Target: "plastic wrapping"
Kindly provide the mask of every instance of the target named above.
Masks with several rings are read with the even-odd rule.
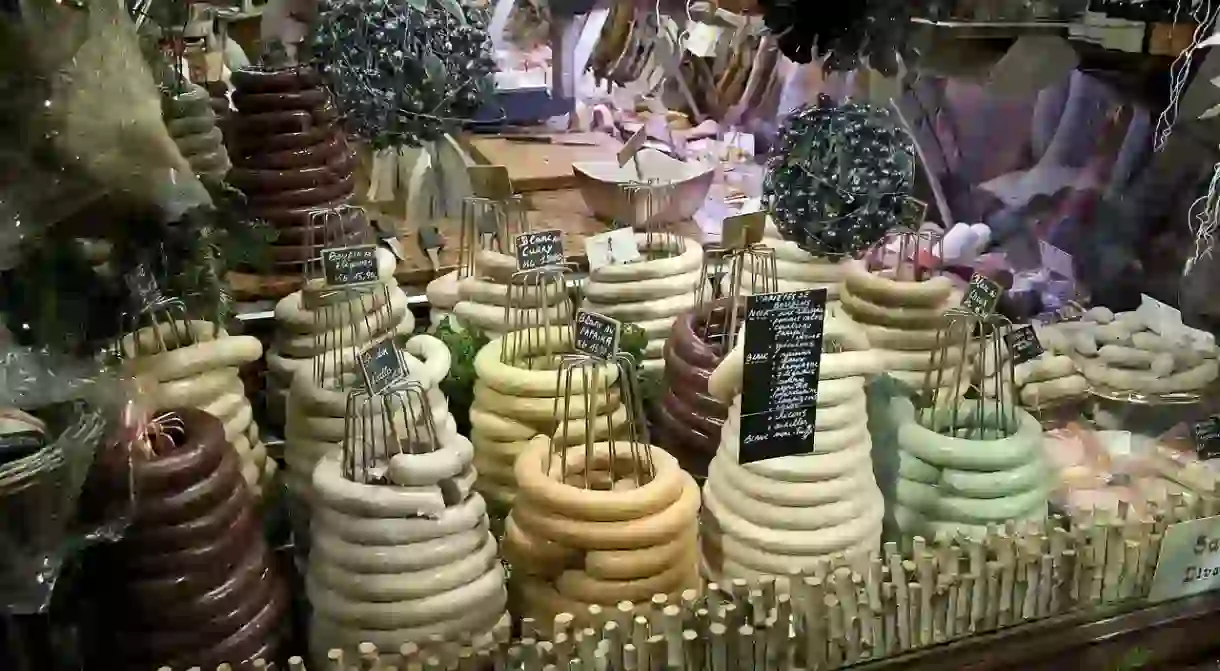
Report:
[[[108,409],[92,401],[96,398],[119,398],[112,388],[113,382],[93,364],[0,344],[0,596],[0,607],[10,613],[41,612],[46,606],[65,558],[90,539],[116,534],[131,506],[123,506],[119,515],[81,525],[76,514],[79,497],[97,449],[110,422]]]
[[[0,86],[0,165],[4,166],[3,206],[0,216],[0,270],[15,267],[14,247],[44,233],[48,228],[105,199],[129,202],[156,212],[164,221],[174,221],[191,208],[211,203],[210,197],[174,144],[162,120],[159,93],[143,57],[133,25],[121,2],[97,2],[78,9],[67,3],[39,0],[23,5],[22,18],[0,26],[0,56],[24,67],[7,69]],[[109,231],[76,231],[105,238]]]

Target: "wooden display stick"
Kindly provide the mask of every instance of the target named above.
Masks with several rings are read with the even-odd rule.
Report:
[[[752,642],[753,660],[751,668],[760,671],[768,671],[767,658],[768,650],[767,646],[768,638],[768,633],[767,628],[768,622],[764,622],[761,627],[755,627],[753,633]]]
[[[618,625],[618,630],[624,633],[630,631],[630,627],[635,614],[635,606],[633,602],[625,600],[618,602],[614,615],[614,620]]]
[[[288,668],[292,671],[305,671],[304,659],[299,656],[293,656],[288,659]]]
[[[805,664],[812,671],[825,668],[827,647],[825,634],[828,623],[825,607],[825,600],[823,580],[814,576],[802,578],[804,598],[802,617],[804,628],[804,642]]]
[[[590,669],[594,668],[594,653],[598,645],[597,632],[591,628],[584,628],[580,633],[580,637],[577,642],[578,656],[586,668]]]
[[[944,643],[948,637],[947,611],[948,595],[952,578],[948,573],[941,573],[936,576],[935,595],[932,606],[932,614],[933,620],[932,633],[933,643]]]
[[[749,606],[748,624],[756,628],[764,626],[767,615],[767,609],[765,604],[764,590],[760,587],[748,590],[747,599]]]
[[[957,612],[959,596],[959,579],[956,573],[947,574],[948,587],[944,601],[945,603],[945,621],[944,630],[946,640],[954,640],[957,636]]]
[[[742,609],[733,603],[725,603],[721,608],[722,615],[721,619],[732,632],[743,623]]]
[[[572,656],[572,645],[568,633],[561,632],[555,636],[553,643],[554,657],[557,666],[562,669],[567,669]]]
[[[650,635],[649,619],[642,615],[637,615],[634,619],[631,627],[630,640],[637,650],[638,659],[638,663],[641,668],[649,668],[650,664],[646,642]]]
[[[754,628],[748,624],[742,624],[737,630],[735,649],[737,653],[737,669],[754,669]]]
[[[899,644],[897,649],[904,651],[911,649],[913,642],[909,612],[910,606],[906,575],[901,556],[895,552],[888,555],[887,559],[890,571],[890,580],[895,586],[895,594],[896,614]]]
[[[920,605],[922,598],[922,586],[917,582],[908,582],[907,587],[909,602],[907,607],[908,615],[911,631],[911,649],[922,647],[921,638],[919,635],[922,625],[921,615],[922,611]]]
[[[828,636],[826,644],[827,652],[827,663],[831,669],[841,666],[845,660],[846,638],[844,628],[843,615],[838,598],[832,594],[824,596],[823,602],[828,622]]]
[[[897,633],[897,617],[895,603],[895,594],[894,585],[888,581],[881,585],[883,609],[882,643],[881,650],[884,655],[888,656],[896,653],[898,648]]]
[[[671,667],[684,667],[684,662],[682,657],[681,636],[682,627],[681,610],[677,605],[670,605],[663,608],[663,628],[662,632],[668,644],[667,664]]]
[[[1038,586],[1035,617],[1041,618],[1049,616],[1051,611],[1050,607],[1051,595],[1055,591],[1053,567],[1055,558],[1049,553],[1045,553],[1040,556],[1038,576]]]
[[[605,615],[603,607],[596,604],[588,605],[587,612],[587,625],[599,631],[605,620]],[[592,664],[592,659],[583,661],[587,665]]]
[[[705,668],[702,654],[702,649],[699,644],[699,637],[697,632],[692,629],[683,629],[681,639],[681,644],[683,664],[683,668],[695,671],[703,671]]]
[[[561,613],[554,616],[552,623],[552,634],[551,639],[553,640],[561,634],[570,634],[573,623],[575,618],[573,614],[567,613]]]
[[[1002,568],[999,562],[994,560],[986,563],[985,585],[985,604],[983,622],[983,630],[990,631],[998,628],[998,622],[1000,598],[1000,587]]]
[[[1121,600],[1121,586],[1124,558],[1124,549],[1120,523],[1111,520],[1105,526],[1106,560],[1104,566],[1104,573],[1102,581],[1102,598],[1104,603],[1113,603]]]
[[[956,632],[958,636],[965,636],[972,632],[973,595],[979,576],[972,572],[968,572],[962,576],[958,594],[958,604]]]
[[[1012,602],[1016,580],[1016,565],[1014,540],[1005,533],[1001,532],[994,537],[994,548],[1000,567],[1000,587],[998,609],[998,626],[1010,626],[1015,619],[1013,614],[1014,608]]]
[[[1136,596],[1141,568],[1141,542],[1136,539],[1129,539],[1124,542],[1124,559],[1119,591],[1120,598],[1125,600]]]
[[[699,607],[698,602],[699,591],[695,589],[687,589],[682,592],[680,596],[681,603],[684,613],[684,621],[691,624]]]
[[[711,671],[729,671],[727,656],[726,629],[723,623],[717,622],[713,622],[708,629],[710,642],[711,656]]]
[[[428,655],[424,661],[424,667],[425,671],[441,671],[446,668],[442,661],[441,657],[434,655]]]
[[[729,586],[730,588],[730,595],[733,601],[738,604],[744,604],[748,602],[749,582],[743,578],[735,578],[730,580]]]
[[[932,553],[925,550],[919,550],[915,557],[918,580],[921,587],[919,640],[921,646],[930,646],[934,641],[934,627],[935,621],[932,606],[936,585],[933,575],[934,566]],[[916,537],[916,546],[919,547],[923,545],[921,537]]]
[[[622,648],[623,642],[622,629],[616,619],[611,619],[604,624],[602,629],[603,635],[602,641],[606,644],[607,656],[607,661],[614,669],[622,668]]]
[[[370,642],[365,642],[358,645],[357,649],[361,671],[375,671],[379,665],[379,656],[376,646]]]
[[[327,652],[328,665],[332,671],[346,671],[343,662],[343,652],[339,649],[332,649]]]
[[[627,643],[623,645],[623,662],[621,668],[625,671],[639,671],[640,667],[638,657],[637,647],[631,643]]]
[[[1160,548],[1162,540],[1162,534],[1154,530],[1148,537],[1147,548],[1144,554],[1143,578],[1141,582],[1140,589],[1141,594],[1145,595],[1150,588],[1155,572],[1155,568],[1159,558]]]
[[[536,625],[537,623],[535,619],[531,617],[523,617],[520,621],[520,630],[522,638],[535,638],[538,632]]]
[[[658,618],[668,604],[668,596],[665,594],[656,594],[650,600],[651,609],[653,616]]]
[[[969,559],[970,573],[975,576],[970,597],[969,626],[969,632],[973,633],[980,625],[984,616],[985,601],[987,585],[986,581],[985,552],[983,545],[974,539],[968,539],[966,547]]]
[[[649,668],[653,671],[664,671],[664,662],[667,654],[664,636],[658,634],[649,637],[646,642],[648,648]]]
[[[1089,541],[1092,552],[1092,568],[1091,583],[1089,587],[1089,601],[1094,604],[1100,603],[1103,598],[1103,590],[1105,571],[1107,564],[1107,536],[1108,526],[1101,520],[1096,520],[1090,531],[1090,537]]]
[[[1061,553],[1062,583],[1060,587],[1060,607],[1059,612],[1065,612],[1077,607],[1076,598],[1078,581],[1077,576],[1079,556],[1076,550],[1072,548],[1068,548]]]
[[[715,582],[709,582],[706,586],[706,607],[713,616],[718,616],[722,605],[721,598],[721,588],[719,584]]]

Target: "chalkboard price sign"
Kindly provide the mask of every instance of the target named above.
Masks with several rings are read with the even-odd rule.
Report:
[[[741,405],[739,463],[748,463],[783,456],[813,452],[817,396],[827,293],[824,288],[802,291],[755,295],[748,297],[744,321],[743,386]]]
[[[405,364],[398,350],[394,344],[392,338],[386,338],[370,347],[359,355],[359,363],[366,383],[371,394],[376,395],[382,394],[392,386],[406,379],[407,375]]]
[[[520,234],[515,237],[515,253],[518,269],[522,271],[563,265],[566,261],[562,241],[562,231],[555,229]]]
[[[1220,415],[1213,415],[1192,425],[1191,429],[1197,455],[1202,459],[1211,459],[1220,456]]]
[[[1013,364],[1017,365],[1035,359],[1045,351],[1041,345],[1033,326],[1028,324],[1015,325],[1005,336],[1006,343],[1013,355]]]
[[[968,288],[962,303],[962,307],[982,317],[990,316],[994,311],[1003,291],[1002,286],[982,274],[976,273],[971,277]]]
[[[379,281],[376,245],[360,245],[338,248],[326,248],[321,251],[321,257],[326,285],[333,287],[343,287],[374,283]]]
[[[604,360],[609,360],[618,352],[621,329],[621,325],[619,321],[594,312],[583,310],[577,310],[573,328],[573,347],[575,351]]]

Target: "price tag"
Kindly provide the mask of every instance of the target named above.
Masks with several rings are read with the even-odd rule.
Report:
[[[631,161],[644,145],[647,139],[647,132],[646,127],[640,127],[642,128],[632,135],[622,148],[618,151],[617,156],[618,163],[620,167],[624,166]]]
[[[359,364],[366,383],[371,394],[376,395],[384,394],[387,389],[401,382],[407,378],[407,371],[402,358],[397,348],[394,344],[392,338],[386,338],[370,347],[359,354]]]
[[[1197,455],[1201,459],[1212,459],[1220,456],[1220,415],[1212,415],[1207,418],[1191,425],[1191,433]]]
[[[748,296],[744,320],[745,329],[739,463],[744,464],[777,457],[816,452],[814,438],[818,385],[827,292],[824,288],[802,291]]]
[[[507,168],[502,165],[475,165],[467,168],[468,175],[471,185],[472,193],[477,197],[492,200],[508,200],[514,193]]]
[[[1068,280],[1074,280],[1074,272],[1073,257],[1066,252],[1044,241],[1039,241],[1040,254],[1042,267],[1051,273]]]
[[[152,305],[163,299],[158,283],[147,264],[139,263],[126,274],[124,278],[125,283],[136,305],[141,309]]]
[[[359,245],[339,248],[326,248],[321,251],[321,257],[325,282],[329,287],[343,287],[374,283],[380,280],[377,257],[377,245]]]
[[[642,258],[635,240],[634,230],[630,228],[622,228],[585,238],[585,249],[590,271],[605,266],[635,262]]]
[[[1041,345],[1033,326],[1028,324],[1021,324],[1013,327],[1005,336],[1006,343],[1012,353],[1014,365],[1018,365],[1036,358],[1046,351]]]
[[[765,228],[766,214],[763,210],[749,213],[730,216],[724,218],[722,226],[722,245],[727,249],[741,250],[762,240]]]
[[[1220,588],[1220,517],[1210,517],[1169,525],[1163,537],[1152,583],[1147,600],[1154,603],[1183,597]]]
[[[1185,329],[1180,311],[1146,294],[1141,294],[1141,306],[1136,311],[1145,325],[1163,337],[1177,339],[1184,335]]]
[[[566,261],[562,241],[562,232],[557,229],[518,234],[515,239],[515,256],[519,270],[532,270],[547,267],[562,266]]]
[[[609,360],[618,352],[621,329],[621,322],[597,313],[581,309],[577,311],[573,325],[573,347],[575,351],[604,360]]]
[[[1003,291],[1002,286],[989,278],[979,273],[974,273],[970,280],[968,288],[962,302],[962,307],[982,317],[990,316],[994,311]]]

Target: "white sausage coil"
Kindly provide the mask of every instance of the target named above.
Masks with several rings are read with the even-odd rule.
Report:
[[[126,368],[142,379],[157,383],[151,394],[154,412],[182,407],[197,408],[215,416],[224,424],[226,439],[240,458],[242,475],[257,496],[261,496],[264,487],[276,475],[276,462],[267,458],[239,372],[239,367],[257,361],[262,355],[263,349],[259,339],[248,336],[233,336],[205,321],[188,321],[175,324],[162,323],[125,335],[120,341],[120,347],[127,359]],[[181,342],[175,336],[189,333],[189,341]]]
[[[275,307],[276,336],[267,353],[267,400],[268,412],[272,419],[281,423],[286,421],[288,394],[297,372],[312,375],[314,357],[338,349],[346,350],[361,349],[389,335],[405,338],[413,332],[415,324],[404,293],[393,278],[393,258],[388,251],[378,249],[379,270],[383,283],[355,292],[337,292],[312,284],[281,299]]]
[[[816,429],[808,453],[768,459],[744,464],[739,462],[742,369],[741,342],[713,373],[709,388],[715,397],[732,400],[717,454],[710,464],[704,491],[701,569],[709,580],[751,579],[766,575],[786,575],[791,569],[810,570],[818,560],[839,552],[879,549],[885,502],[873,474],[864,387],[865,377],[880,372],[861,328],[849,320],[831,315],[825,324],[824,343],[842,351],[824,351],[821,359]]]
[[[536,284],[526,287],[512,281],[517,261],[512,256],[493,251],[483,250],[476,253],[474,275],[459,280],[455,277],[458,299],[453,308],[453,314],[461,325],[476,329],[490,336],[498,335],[514,329],[560,324],[571,319],[572,306],[565,292],[547,286],[540,290]],[[451,298],[451,294],[443,294],[449,287],[438,285],[431,290],[446,299]]]
[[[453,638],[468,634],[477,645],[489,642],[492,630],[506,617],[507,596],[496,540],[490,533],[485,501],[472,487],[475,474],[470,440],[458,434],[444,398],[434,386],[449,372],[449,356],[443,342],[421,334],[407,341],[404,354],[411,376],[426,386],[436,432],[436,451],[392,456],[387,468],[388,484],[366,484],[349,481],[340,474],[339,461],[342,442],[321,442],[321,454],[309,454],[315,463],[311,475],[312,505],[311,550],[305,585],[312,606],[311,647],[318,654],[337,647],[353,657],[360,642],[425,643],[433,633]],[[314,389],[302,391],[298,405],[342,416],[341,393]],[[298,403],[298,388],[309,376],[297,376],[290,403]],[[290,432],[287,452],[303,448]]]
[[[664,369],[663,348],[672,324],[679,314],[693,307],[703,261],[703,249],[695,239],[655,234],[651,241],[646,233],[636,233],[635,240],[642,259],[632,263],[605,266],[593,270],[585,284],[585,309],[640,326],[647,332],[648,344],[645,353],[645,366],[650,370]]]

